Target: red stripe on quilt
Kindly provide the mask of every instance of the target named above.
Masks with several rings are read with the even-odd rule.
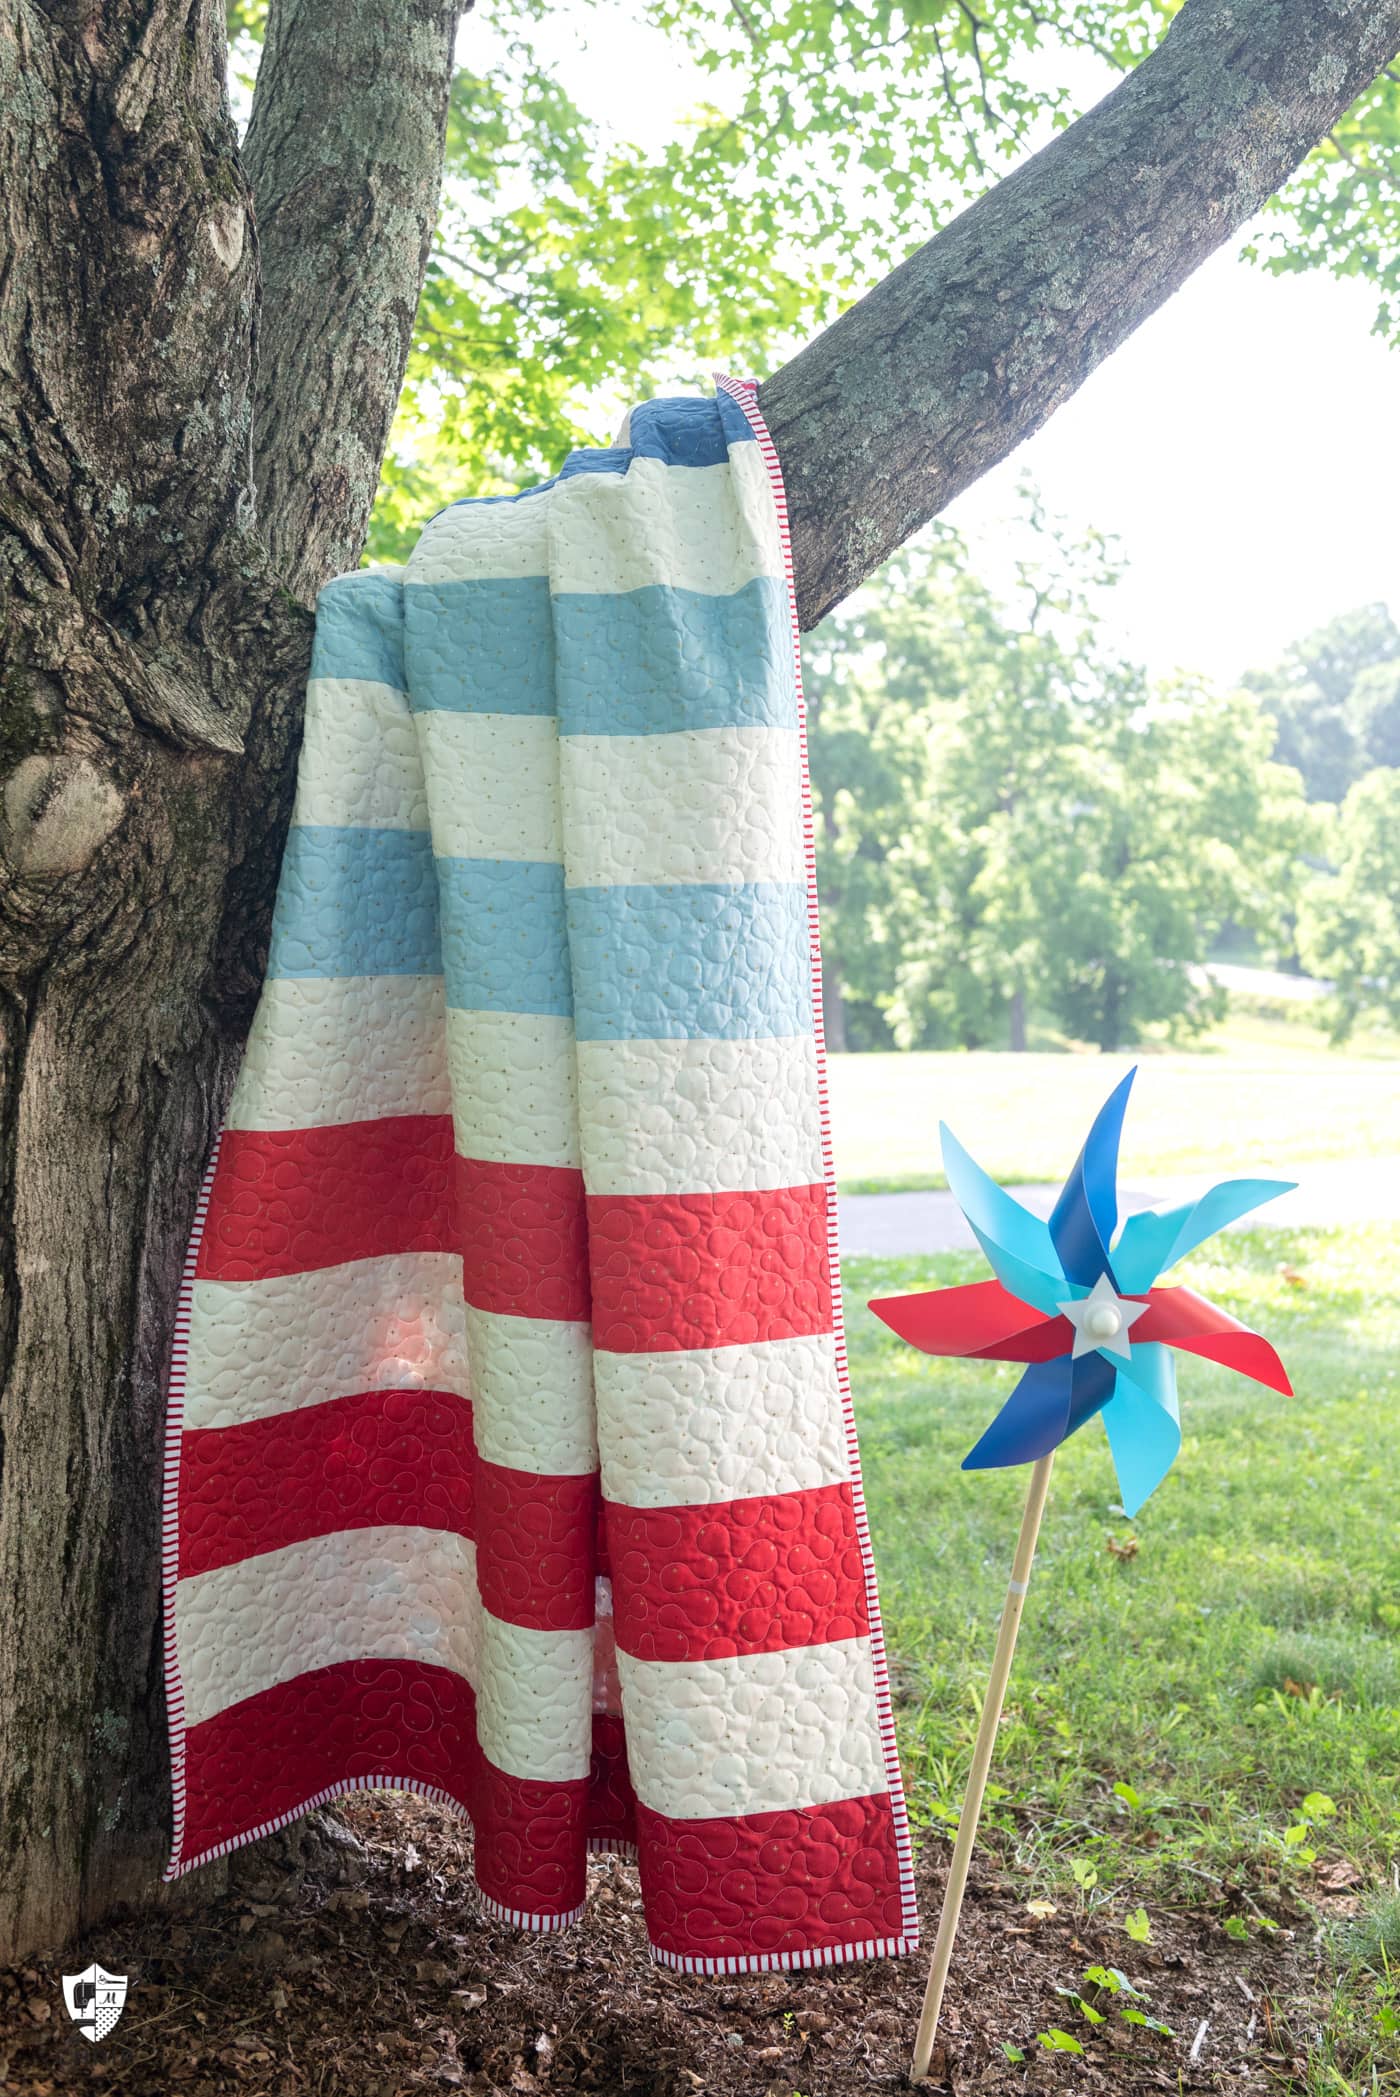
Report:
[[[511,1624],[538,1630],[587,1629],[594,1623],[598,1475],[540,1475],[480,1461],[476,1473],[477,1581],[482,1603],[494,1617]]]
[[[586,1891],[586,1845],[590,1784],[588,1778],[559,1782],[538,1782],[511,1776],[481,1757],[474,1809],[474,1874],[482,1892],[505,1908],[537,1915],[566,1914],[581,1905]]]
[[[421,1663],[370,1659],[319,1669],[255,1695],[186,1731],[186,1812],[182,1858],[192,1860],[294,1815],[307,1801],[378,1780],[378,1787],[409,1783],[448,1796],[471,1817],[475,1828],[474,1871],[481,1888],[503,1906],[544,1916],[567,1912],[583,1898],[585,1837],[600,1841],[634,1841],[635,1819],[619,1721],[595,1719],[592,1776],[560,1785],[515,1778],[487,1763],[477,1744],[475,1695],[469,1683],[449,1669]]]
[[[809,1646],[863,1636],[869,1628],[864,1571],[849,1485],[843,1481],[826,1487],[700,1506],[641,1509],[608,1502],[606,1516],[613,1571],[614,1620],[619,1648],[640,1660],[699,1661]]]
[[[900,1936],[905,1930],[899,1855],[888,1793],[798,1810],[694,1820],[670,1820],[638,1802],[641,1885],[649,1932],[656,1949],[686,1958],[716,1959],[805,1953]]]
[[[595,1841],[634,1845],[637,1840],[636,1801],[628,1769],[623,1720],[612,1713],[595,1713],[592,1724],[593,1733],[589,1801],[589,1837]]]
[[[595,1346],[616,1352],[679,1351],[829,1332],[833,1318],[827,1235],[827,1191],[821,1183],[774,1190],[655,1196],[595,1196],[588,1199]]]
[[[196,1278],[235,1281],[264,1279],[405,1252],[449,1252],[455,1249],[452,1177],[453,1134],[450,1116],[402,1116],[289,1132],[228,1129],[223,1136],[197,1268]]]
[[[187,1730],[185,1737],[187,1813],[182,1854],[188,1859],[289,1815],[309,1799],[372,1777],[397,1778],[444,1791],[470,1813],[480,1757],[476,1737],[475,1698],[471,1686],[452,1670],[424,1663],[368,1658],[315,1670],[253,1695]]]
[[[179,1497],[179,1575],[188,1577],[313,1537],[382,1524],[419,1526],[474,1537],[472,1408],[469,1401],[449,1392],[391,1389],[352,1395],[228,1427],[186,1430],[182,1438]]]
[[[480,1311],[561,1321],[586,1320],[590,1314],[587,1233],[581,1172],[571,1168],[494,1163],[458,1157],[456,1166],[464,1292],[467,1302]]]

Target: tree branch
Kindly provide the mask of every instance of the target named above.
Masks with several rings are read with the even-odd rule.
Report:
[[[1102,103],[979,200],[847,312],[761,387],[761,404],[784,465],[792,522],[801,624],[808,630],[950,500],[1042,425],[1098,365],[1272,194],[1400,48],[1400,0],[1188,0],[1158,48]]]
[[[286,587],[309,602],[326,578],[358,563],[403,374],[439,202],[455,26],[464,0],[415,0],[387,12],[364,0],[273,0],[244,156],[253,184],[262,260],[263,299],[254,411],[254,464],[261,528]]]

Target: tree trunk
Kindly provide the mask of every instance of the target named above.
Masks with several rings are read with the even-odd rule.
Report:
[[[290,799],[314,592],[329,567],[354,563],[401,366],[440,179],[454,0],[406,0],[391,35],[371,0],[274,0],[249,152],[256,198],[228,117],[222,7],[213,0],[0,1],[0,1102],[0,1961],[64,1940],[120,1899],[153,1891],[169,1838],[158,1584],[163,1385],[178,1278],[203,1163],[222,1115],[257,990]],[[1400,0],[1188,0],[1159,55],[1083,123],[957,222],[764,389],[790,486],[801,604],[808,624],[966,482],[1019,439],[1285,175],[1400,42]],[[267,301],[261,295],[256,199],[264,201]]]
[[[119,1900],[153,1892],[168,1848],[169,1804],[160,1628],[160,1505],[164,1383],[176,1294],[201,1168],[222,1118],[261,976],[268,916],[287,821],[311,622],[272,573],[249,479],[259,268],[251,198],[227,108],[223,8],[211,0],[111,0],[79,38],[58,9],[0,0],[0,591],[0,851],[0,1059],[0,1961],[63,1939]],[[412,121],[439,131],[412,210],[393,219],[398,248],[360,304],[390,306],[400,328],[369,372],[371,429],[386,428],[439,184],[452,9],[419,3],[439,26],[439,87]],[[322,478],[323,560],[356,557],[378,453],[339,502]],[[354,413],[336,341],[301,299],[307,342],[294,382]],[[294,580],[307,593],[324,577],[302,562]]]
[[[1119,1046],[1122,1029],[1122,1013],[1125,987],[1123,978],[1111,968],[1105,974],[1099,1001],[1099,1020],[1097,1046],[1101,1053],[1111,1053]]]
[[[829,956],[824,956],[822,971],[822,1003],[824,1036],[827,1049],[834,1053],[845,1053],[847,1048],[846,1013],[842,977],[839,964]]]

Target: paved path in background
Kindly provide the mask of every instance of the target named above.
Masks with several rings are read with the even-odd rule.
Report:
[[[1280,1169],[1262,1168],[1250,1177],[1298,1178],[1297,1189],[1268,1203],[1234,1228],[1250,1228],[1260,1223],[1285,1228],[1323,1227],[1345,1223],[1400,1222],[1400,1158],[1373,1158]],[[840,1250],[845,1255],[891,1256],[973,1249],[976,1243],[951,1192],[927,1192],[841,1196],[839,1204]],[[1151,1185],[1120,1190],[1121,1213],[1182,1202],[1211,1184],[1205,1177],[1164,1177]],[[1029,1185],[1008,1190],[1036,1214],[1048,1215],[1059,1192],[1059,1186]]]

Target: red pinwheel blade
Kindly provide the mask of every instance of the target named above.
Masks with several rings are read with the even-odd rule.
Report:
[[[1073,1336],[1067,1320],[1048,1317],[1013,1296],[995,1280],[869,1301],[869,1308],[900,1337],[928,1354],[1026,1361],[1045,1360],[1069,1351]]]
[[[1292,1386],[1280,1358],[1269,1341],[1193,1291],[1183,1287],[1154,1288],[1148,1293],[1149,1310],[1133,1325],[1131,1341],[1158,1341],[1219,1363],[1285,1395],[1292,1395]]]

